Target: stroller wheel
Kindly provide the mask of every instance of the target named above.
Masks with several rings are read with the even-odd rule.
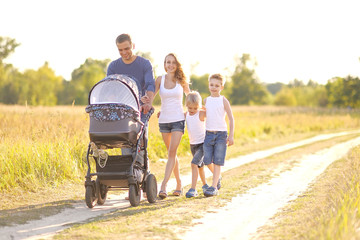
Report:
[[[93,188],[93,186],[86,186],[85,197],[86,204],[89,208],[93,208],[96,205],[97,201],[95,194],[95,192]]]
[[[105,185],[100,183],[100,181],[97,177],[96,182],[96,190],[97,204],[99,205],[103,205],[105,202],[107,197],[108,187]]]
[[[145,188],[147,196],[147,199],[149,203],[155,203],[157,199],[157,182],[156,178],[153,174],[149,174],[146,179]]]
[[[131,184],[129,187],[129,199],[131,206],[135,207],[139,205],[141,196],[140,188],[135,185],[136,184]]]

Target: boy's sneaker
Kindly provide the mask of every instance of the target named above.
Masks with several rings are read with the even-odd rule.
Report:
[[[205,191],[209,188],[208,184],[206,184],[202,186],[203,193],[205,194]]]
[[[188,198],[197,197],[198,195],[197,191],[195,189],[191,188],[190,188],[188,192],[186,194],[186,198]]]
[[[222,178],[220,175],[217,185],[217,189],[220,190],[221,186],[221,182]]]
[[[211,186],[212,187],[210,187],[205,191],[204,195],[207,197],[215,196],[218,195],[218,190],[215,188]]]

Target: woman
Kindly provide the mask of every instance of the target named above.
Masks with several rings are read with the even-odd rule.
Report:
[[[182,193],[182,187],[179,169],[179,163],[177,157],[177,149],[180,143],[180,141],[184,132],[185,125],[185,121],[182,104],[183,100],[183,93],[187,95],[190,91],[188,82],[187,82],[183,71],[181,65],[174,54],[170,53],[165,57],[164,66],[166,74],[157,78],[155,84],[155,96],[158,91],[161,98],[161,112],[159,116],[159,128],[164,142],[168,151],[168,159],[165,170],[165,174],[159,194],[159,197],[163,199],[167,197],[166,186],[171,176],[173,171],[177,182],[176,190],[172,194],[179,197]]]

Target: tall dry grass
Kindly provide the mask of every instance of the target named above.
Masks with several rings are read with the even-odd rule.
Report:
[[[19,187],[28,190],[34,190],[38,187],[59,185],[65,181],[73,181],[82,182],[87,168],[85,157],[89,140],[88,135],[88,116],[85,112],[84,107],[33,107],[0,105],[0,175],[0,191],[8,191],[15,187]],[[279,139],[301,133],[318,133],[328,131],[336,131],[360,127],[359,113],[354,111],[295,108],[265,107],[235,107],[233,109],[236,124],[235,133],[235,146],[231,148],[232,154],[238,154],[242,146],[255,141],[259,144],[263,141],[275,141]],[[149,127],[149,143],[148,150],[151,161],[156,165],[158,158],[166,158],[167,153],[158,129],[157,119],[154,115],[150,120]],[[185,132],[178,150],[178,156],[190,156],[188,136]],[[188,168],[188,164],[181,167]]]

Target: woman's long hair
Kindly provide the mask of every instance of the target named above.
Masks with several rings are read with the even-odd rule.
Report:
[[[175,79],[180,85],[184,86],[187,82],[186,77],[183,71],[182,67],[175,54],[171,53],[170,53],[165,57],[164,62],[164,67],[165,69],[166,59],[169,56],[173,56],[175,59],[177,67],[175,73]]]

